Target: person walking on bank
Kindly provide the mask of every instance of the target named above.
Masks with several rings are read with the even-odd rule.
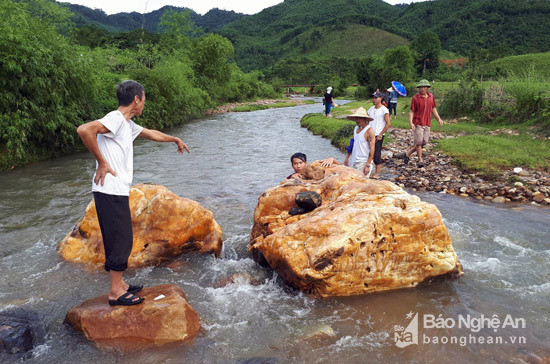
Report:
[[[356,122],[356,126],[353,134],[354,140],[351,153],[347,153],[344,163],[345,166],[350,166],[361,171],[368,179],[374,167],[372,161],[373,161],[375,144],[375,137],[373,129],[368,123],[374,119],[369,116],[363,107],[359,107],[355,112],[347,117],[347,118]]]
[[[326,117],[331,117],[331,106],[332,108],[334,102],[332,92],[333,88],[329,86],[327,89],[327,91],[324,95],[324,97],[325,113]]]
[[[380,173],[383,162],[381,155],[384,135],[391,126],[389,110],[382,104],[383,94],[377,91],[371,94],[373,106],[367,111],[368,115],[374,120],[369,124],[372,126],[375,136],[375,144],[374,157],[375,171],[372,179],[380,179]]]
[[[390,88],[391,92],[390,92],[389,111],[390,117],[393,118],[396,118],[397,102],[399,95],[396,90],[395,90],[392,88]],[[393,117],[392,116],[392,109],[393,111]]]
[[[412,98],[409,114],[409,123],[414,136],[414,146],[406,152],[403,163],[408,164],[411,155],[416,152],[417,153],[418,161],[417,166],[421,168],[425,166],[422,155],[422,149],[429,141],[432,114],[435,116],[441,127],[444,123],[440,117],[436,108],[436,103],[433,94],[428,92],[428,90],[431,86],[428,80],[422,79],[417,86],[419,92]]]
[[[99,120],[89,122],[78,127],[77,132],[87,149],[92,153],[96,160],[96,171],[93,178],[92,189],[105,252],[105,270],[110,272],[110,281],[109,302],[110,306],[119,305],[133,305],[141,303],[144,299],[134,295],[144,287],[140,285],[128,285],[123,279],[123,273],[127,269],[128,259],[132,250],[133,240],[131,217],[129,205],[129,192],[133,177],[133,141],[137,136],[159,142],[174,142],[177,146],[177,152],[182,154],[189,149],[181,139],[158,131],[144,128],[134,123],[131,118],[142,114],[145,103],[145,91],[143,86],[135,81],[128,80],[121,83],[117,86],[118,109],[109,113]]]

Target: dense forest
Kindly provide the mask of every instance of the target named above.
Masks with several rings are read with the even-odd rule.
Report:
[[[449,52],[451,58],[478,57],[479,51],[488,50],[498,57],[550,51],[550,0],[528,0],[520,2],[512,0],[438,0],[393,6],[381,0],[333,0],[329,2],[321,0],[287,0],[251,16],[213,9],[202,17],[190,10],[191,21],[204,30],[218,33],[231,41],[235,50],[234,59],[243,70],[267,70],[268,74],[279,77],[278,72],[272,69],[280,69],[282,64],[292,63],[296,60],[326,63],[335,57],[355,58],[354,64],[370,56],[383,56],[386,49],[405,45],[415,41],[422,33],[429,31],[435,34],[441,44],[441,50]],[[97,25],[110,30],[119,23],[118,31],[139,29],[143,23],[150,33],[156,33],[161,12],[173,8],[167,7],[147,14],[125,13],[107,16],[100,11],[69,5],[78,15],[77,23]],[[300,82],[328,82],[328,79],[303,78]],[[348,75],[354,73],[353,68],[343,72]],[[293,75],[293,79],[298,80],[299,76]],[[349,82],[358,82],[356,78]]]
[[[103,29],[114,32],[125,32],[143,28],[150,32],[154,33],[158,31],[158,25],[164,12],[169,11],[187,11],[192,22],[198,27],[204,29],[204,31],[210,31],[221,27],[231,22],[238,20],[246,15],[232,11],[221,10],[217,8],[212,9],[202,16],[190,9],[169,6],[165,6],[157,10],[142,14],[137,12],[108,15],[100,9],[91,9],[81,5],[66,3],[60,3],[74,13],[72,20],[76,26],[94,25]]]
[[[137,80],[145,86],[148,105],[144,114],[138,119],[141,125],[158,129],[166,128],[203,115],[204,111],[219,104],[260,97],[272,97],[276,95],[271,85],[260,81],[258,73],[244,74],[233,61],[233,44],[221,35],[201,33],[190,19],[188,12],[165,11],[160,17],[158,33],[153,34],[143,30],[112,34],[95,27],[77,28],[71,20],[75,14],[51,0],[0,0],[0,88],[0,170],[31,161],[70,153],[82,147],[75,131],[79,124],[102,117],[107,112],[116,108],[116,84],[125,79]]]
[[[148,108],[138,122],[147,127],[165,128],[202,115],[207,109],[223,103],[263,97],[274,97],[284,83],[315,84],[318,90],[330,85],[335,87],[336,97],[351,84],[359,84],[354,96],[361,98],[397,79],[410,87],[420,78],[443,81],[461,81],[462,87],[455,96],[456,104],[448,103],[448,113],[454,115],[465,110],[483,112],[494,120],[532,117],[547,118],[548,101],[545,91],[550,55],[550,1],[544,0],[441,0],[394,6],[378,0],[288,0],[250,16],[213,9],[202,17],[188,9],[168,7],[147,14],[125,13],[107,16],[101,11],[59,3],[53,0],[0,0],[0,156],[0,170],[35,160],[65,154],[81,148],[74,129],[83,122],[97,118],[116,107],[114,92],[117,83],[125,79],[135,79],[144,84],[147,91]],[[471,80],[496,80],[504,77],[540,81],[537,87],[522,88],[524,83],[501,100],[520,100],[488,111],[487,106],[496,104],[483,101],[488,94]]]

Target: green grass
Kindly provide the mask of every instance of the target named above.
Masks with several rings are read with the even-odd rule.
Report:
[[[330,140],[332,144],[341,149],[346,147],[353,132],[353,126],[355,126],[355,122],[345,119],[335,118],[337,117],[327,118],[322,114],[306,114],[301,120],[301,126],[306,128],[316,135],[321,135]],[[346,131],[350,130],[349,135]]]
[[[384,55],[384,49],[397,47],[403,45],[408,45],[409,41],[402,37],[380,29],[363,25],[356,24],[346,25],[345,29],[337,31],[331,31],[326,27],[318,27],[310,29],[296,37],[298,42],[307,42],[311,35],[316,30],[322,33],[324,36],[321,42],[310,51],[304,51],[297,47],[293,46],[293,41],[288,43],[289,50],[293,56],[301,56],[306,55],[312,57],[366,57],[372,55]]]
[[[477,171],[489,178],[495,178],[500,171],[518,167],[546,170],[550,170],[550,141],[546,139],[536,139],[529,130],[530,123],[509,125],[505,124],[481,124],[469,119],[463,119],[456,123],[445,123],[441,127],[434,119],[432,123],[432,131],[456,136],[448,139],[433,140],[442,152],[454,158],[457,165],[465,171]],[[321,135],[331,140],[332,144],[342,149],[348,145],[355,123],[344,118],[361,105],[367,109],[373,104],[368,100],[358,100],[338,107],[333,110],[334,118],[327,118],[322,114],[308,114],[302,118],[301,125],[317,135]],[[398,99],[398,117],[392,120],[392,128],[398,128],[409,129],[408,113],[411,97]],[[489,135],[498,128],[503,128],[519,130],[521,134],[516,136],[507,134]]]
[[[504,57],[491,62],[489,66],[495,69],[499,73],[505,76],[510,73],[516,76],[522,76],[527,75],[530,73],[535,73],[544,78],[550,79],[550,52],[538,53]]]
[[[487,176],[492,176],[505,169],[510,169],[518,166],[539,169],[549,170],[550,166],[550,143],[546,140],[533,139],[530,135],[503,135],[470,135],[454,138],[442,139],[435,141],[442,152],[450,156],[454,157],[460,167],[469,171],[477,171],[481,172]]]

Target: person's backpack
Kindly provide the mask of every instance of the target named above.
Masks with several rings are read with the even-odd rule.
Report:
[[[324,97],[322,100],[323,106],[325,106],[326,105],[326,101]]]

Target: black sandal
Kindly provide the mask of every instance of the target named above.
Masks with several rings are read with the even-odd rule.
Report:
[[[133,294],[138,292],[142,290],[144,286],[142,285],[134,285],[130,284],[128,290],[126,291]]]
[[[119,297],[115,300],[109,300],[109,304],[110,306],[114,306],[118,305],[127,306],[136,305],[144,301],[144,299],[127,292]],[[138,298],[138,300],[134,299]]]

